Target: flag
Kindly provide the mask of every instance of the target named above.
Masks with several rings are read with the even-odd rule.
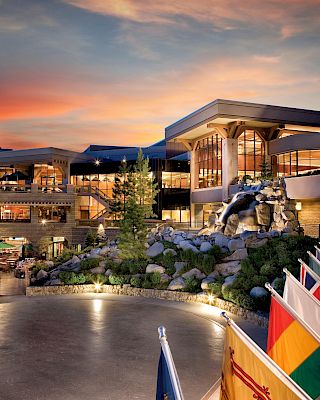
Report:
[[[156,393],[156,400],[183,400],[183,396],[178,376],[173,360],[169,345],[167,341],[166,332],[165,327],[159,327],[158,329],[160,342],[161,346],[161,350],[159,362],[158,367],[157,386]]]
[[[174,392],[168,368],[165,357],[163,353],[162,348],[161,351],[158,368],[157,389],[157,391],[156,400],[175,400],[176,398],[174,394]]]
[[[300,318],[304,321],[320,336],[320,303],[291,273],[284,269],[287,275],[283,294],[283,298],[286,303],[295,311]]]
[[[320,276],[320,259],[319,259],[315,256],[309,251],[308,252],[309,258],[309,262],[308,264],[311,269],[319,276]]]
[[[319,261],[320,259],[320,249],[316,246],[315,245],[316,253],[316,257]]]
[[[264,400],[287,400],[308,399],[312,399],[282,371],[259,346],[255,343],[232,321],[227,324],[226,332],[223,365],[222,368],[222,378],[220,396],[220,400],[247,400],[251,399]]]
[[[273,295],[271,302],[268,333],[267,353],[285,373],[289,375],[312,399],[317,399],[320,395],[320,338],[314,333],[308,331],[305,325],[296,314],[283,300],[276,292],[272,291]],[[284,400],[287,397],[277,397]]]
[[[301,264],[300,269],[300,283],[312,294],[319,300],[320,300],[320,277],[308,266],[301,260],[299,260]]]

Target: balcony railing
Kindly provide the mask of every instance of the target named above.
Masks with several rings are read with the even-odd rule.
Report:
[[[0,185],[0,192],[31,192],[31,185],[27,185],[9,184]]]

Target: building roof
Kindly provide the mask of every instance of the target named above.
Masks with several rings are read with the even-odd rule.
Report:
[[[222,125],[227,125],[239,121],[245,121],[247,125],[251,126],[268,128],[277,125],[288,125],[316,127],[320,127],[320,111],[301,109],[289,107],[261,104],[219,99],[216,100],[197,110],[169,126],[165,130],[166,140],[170,140],[182,135],[187,139],[193,139],[209,132],[206,124],[211,123]]]

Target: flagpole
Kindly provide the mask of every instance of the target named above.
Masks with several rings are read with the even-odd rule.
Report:
[[[158,329],[159,337],[160,342],[163,353],[166,360],[167,365],[176,400],[184,400],[184,399],[177,372],[174,363],[170,348],[168,343],[166,334],[166,330],[164,326],[160,326]]]
[[[294,310],[289,304],[287,304],[285,300],[274,290],[270,284],[271,283],[266,283],[265,286],[271,293],[272,296],[285,308],[287,312],[303,326],[314,338],[316,340],[320,343],[320,336],[302,319]]]
[[[318,265],[320,266],[320,260],[315,257],[314,254],[309,251],[307,251],[307,253],[309,256],[310,257],[314,260],[317,264]]]
[[[311,294],[309,290],[296,279],[287,269],[288,268],[283,268],[283,272],[289,277],[289,276],[293,278],[294,282],[302,289],[311,300],[319,306],[320,306],[320,302],[316,297]]]

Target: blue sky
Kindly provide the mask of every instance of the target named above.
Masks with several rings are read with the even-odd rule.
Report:
[[[146,145],[162,138],[166,126],[216,98],[223,98],[315,109],[320,109],[320,0],[296,0],[272,1],[248,0],[244,2],[233,0],[164,0],[156,2],[144,0],[0,0],[0,131],[2,147],[26,148],[40,146],[53,146],[81,150],[91,143],[121,145]]]

